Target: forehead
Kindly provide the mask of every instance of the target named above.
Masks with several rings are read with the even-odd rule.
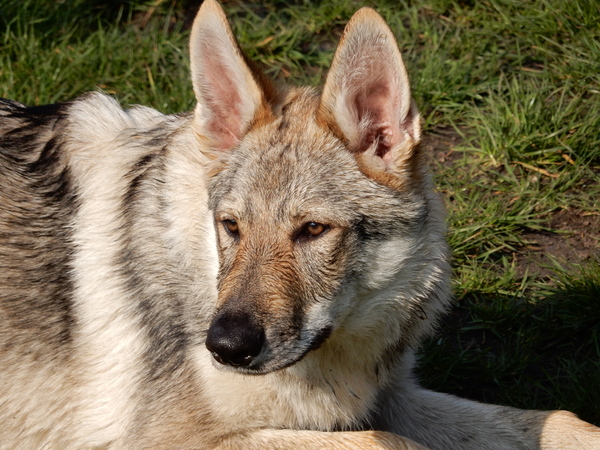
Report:
[[[290,217],[317,213],[321,218],[333,213],[334,206],[337,220],[352,216],[351,198],[361,184],[367,183],[366,177],[359,172],[354,158],[338,139],[315,123],[314,116],[314,105],[309,102],[282,106],[283,112],[278,119],[249,133],[232,154],[225,169],[214,179],[213,205],[216,209],[242,212],[248,216],[282,216]]]

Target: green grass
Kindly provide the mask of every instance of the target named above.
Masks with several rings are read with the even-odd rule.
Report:
[[[570,241],[569,225],[558,230],[554,218],[563,210],[579,221],[600,216],[600,4],[595,0],[509,0],[463,1],[427,0],[400,1],[369,2],[386,18],[398,39],[411,79],[414,94],[423,116],[426,134],[436,136],[450,133],[459,137],[453,149],[438,144],[434,155],[451,152],[451,159],[434,167],[439,188],[449,208],[450,242],[454,251],[456,308],[421,352],[420,374],[426,386],[479,399],[528,408],[568,408],[600,426],[600,265],[594,258],[566,262],[560,252],[545,259],[544,276],[522,266],[522,259],[529,251],[532,232],[544,233],[548,239]],[[102,0],[61,2],[0,0],[0,95],[33,105],[68,99],[98,87],[115,95],[125,104],[143,103],[169,113],[192,109],[194,101],[189,78],[187,44],[190,3],[158,1],[111,3]],[[317,84],[325,74],[343,27],[354,11],[366,3],[355,0],[323,1],[294,1],[268,0],[260,3],[229,1],[224,4],[243,48],[271,74],[294,84]],[[593,220],[588,233],[600,238]]]
[[[171,20],[173,11],[165,10],[158,20],[151,20],[142,30],[141,25],[144,8],[127,5],[107,11],[100,6],[85,9],[86,2],[80,0],[71,5],[54,2],[26,1],[1,2],[0,7],[11,11],[15,16],[6,15],[0,31],[0,96],[12,98],[26,104],[43,104],[69,99],[83,92],[100,88],[116,96],[125,104],[141,104],[150,105],[166,112],[190,110],[195,102],[189,80],[187,46],[187,34],[181,31],[181,23]],[[31,11],[39,12],[40,17],[32,16]]]

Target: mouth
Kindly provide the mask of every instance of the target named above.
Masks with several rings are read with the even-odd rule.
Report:
[[[300,361],[310,352],[319,349],[332,333],[333,327],[329,325],[316,330],[308,330],[301,332],[299,337],[291,340],[281,340],[265,337],[268,333],[255,331],[251,333],[234,333],[223,341],[228,341],[227,345],[214,345],[219,341],[214,337],[220,334],[218,325],[211,334],[212,324],[206,339],[206,347],[211,353],[214,366],[219,369],[231,371],[242,374],[255,375],[263,375],[290,367]],[[248,340],[240,339],[240,335],[246,335]],[[280,333],[271,333],[276,335]]]

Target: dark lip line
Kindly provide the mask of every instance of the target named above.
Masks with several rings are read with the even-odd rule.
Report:
[[[333,326],[329,325],[320,330],[313,340],[298,357],[282,365],[278,365],[272,368],[263,369],[260,364],[257,368],[239,367],[221,365],[221,367],[231,372],[247,375],[258,376],[276,372],[287,368],[299,362],[310,352],[319,349],[330,336],[333,330]]]

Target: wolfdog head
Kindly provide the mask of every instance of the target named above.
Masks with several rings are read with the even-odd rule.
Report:
[[[191,30],[192,77],[198,102],[193,129],[210,161],[209,207],[214,215],[219,255],[218,300],[205,343],[218,365],[247,373],[265,373],[290,366],[324,345],[366,344],[365,348],[376,355],[401,345],[413,345],[431,326],[448,299],[448,273],[442,209],[427,174],[427,163],[417,145],[420,139],[419,115],[411,96],[406,70],[392,32],[377,13],[365,7],[356,13],[347,26],[321,93],[308,88],[277,88],[245,59],[217,2],[206,0]]]

